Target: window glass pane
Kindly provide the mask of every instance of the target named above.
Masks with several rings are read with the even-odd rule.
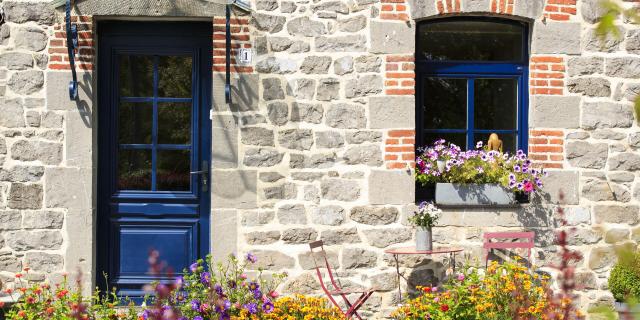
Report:
[[[118,124],[119,144],[150,144],[151,140],[153,116],[153,107],[152,103],[134,103],[122,102],[119,107]]]
[[[466,129],[467,107],[467,79],[438,78],[425,78],[422,92],[423,98],[424,128],[429,129]]]
[[[417,59],[438,60],[464,60],[487,61],[523,61],[523,27],[515,24],[484,21],[470,21],[445,21],[420,24],[418,28]]]
[[[515,132],[514,134],[499,134],[499,139],[502,140],[502,148],[504,152],[508,152],[512,154],[517,151],[517,140]],[[476,133],[474,136],[475,141],[483,141],[483,145],[487,145],[488,140],[491,133]],[[525,152],[528,150],[524,150]]]
[[[513,130],[517,129],[518,84],[516,79],[475,79],[474,84],[474,120],[476,129],[493,129],[497,130],[502,129],[509,130]]]
[[[191,138],[191,121],[192,109],[190,103],[158,103],[158,143],[163,144],[190,144]]]
[[[157,190],[162,191],[189,191],[190,189],[191,154],[189,150],[158,150],[157,171],[156,179],[157,183]]]
[[[151,150],[136,150],[120,149],[118,156],[118,180],[117,182],[119,190],[151,190],[151,173],[152,169]]]
[[[463,149],[466,149],[466,134],[462,133],[442,133],[428,132],[424,134],[423,139],[425,146],[433,145],[435,141],[440,139],[444,139],[448,142],[450,142],[459,146]]]
[[[192,57],[176,56],[160,56],[158,68],[159,76],[158,93],[158,97],[186,98],[190,98],[192,93],[191,89],[192,85]]]
[[[119,76],[120,96],[125,97],[153,97],[153,70],[154,60],[153,56],[120,55],[119,58]]]

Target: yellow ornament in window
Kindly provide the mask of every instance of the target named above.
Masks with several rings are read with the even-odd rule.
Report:
[[[489,137],[488,141],[487,146],[489,150],[501,151],[502,149],[503,142],[499,138],[499,137],[496,133],[492,133]]]

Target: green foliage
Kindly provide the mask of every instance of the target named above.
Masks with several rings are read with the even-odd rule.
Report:
[[[409,222],[418,227],[430,228],[436,225],[442,211],[438,208],[431,202],[423,202],[419,204],[418,210],[413,216],[409,217]]]
[[[619,257],[619,261],[612,270],[609,279],[609,288],[617,301],[624,301],[628,299],[640,299],[640,251],[634,253],[632,252],[624,254]]]

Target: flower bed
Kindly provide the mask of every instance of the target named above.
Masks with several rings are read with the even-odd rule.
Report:
[[[435,287],[418,287],[421,291],[420,296],[412,300],[392,313],[392,317],[396,319],[414,320],[435,319],[441,320],[456,319],[508,320],[515,319],[559,319],[552,314],[560,314],[559,309],[563,308],[562,304],[567,305],[570,301],[556,303],[548,284],[546,276],[541,276],[518,263],[505,263],[501,265],[494,261],[486,270],[477,268],[467,268],[466,272],[457,275],[441,288]],[[572,311],[571,317],[566,319],[579,319],[581,315]]]
[[[90,297],[83,297],[79,280],[72,290],[65,280],[57,285],[39,284],[30,285],[23,280],[24,274],[16,274],[17,290],[24,295],[8,311],[5,317],[9,320],[28,320],[45,319],[66,320],[71,319],[174,320],[206,320],[231,319],[274,320],[278,319],[303,320],[313,319],[322,320],[344,319],[339,309],[330,306],[327,300],[320,298],[298,296],[280,298],[275,289],[285,278],[286,274],[274,274],[264,278],[260,270],[255,278],[250,279],[244,269],[256,262],[256,256],[249,254],[241,260],[232,255],[226,264],[213,265],[210,259],[197,261],[186,270],[171,283],[155,283],[148,287],[149,295],[142,307],[137,307],[127,299],[121,299],[115,295],[115,291],[105,294],[97,291]],[[149,256],[152,273],[158,275],[162,272],[158,254],[154,252]],[[14,289],[5,289],[9,293],[13,293]]]

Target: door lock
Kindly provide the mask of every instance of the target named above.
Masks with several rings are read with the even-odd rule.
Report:
[[[202,164],[202,170],[194,171],[190,172],[191,175],[199,175],[201,178],[203,188],[203,192],[208,190],[208,180],[209,172],[208,161],[203,161]]]

